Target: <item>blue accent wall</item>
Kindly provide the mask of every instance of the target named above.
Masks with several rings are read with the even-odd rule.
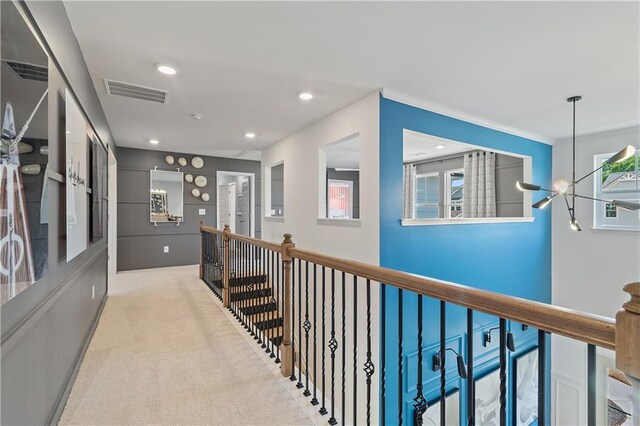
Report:
[[[401,226],[403,186],[403,129],[410,130],[497,150],[530,156],[533,164],[533,183],[549,187],[552,167],[552,146],[487,128],[380,97],[380,262],[381,266],[543,302],[551,302],[551,209],[534,210],[535,222],[523,223],[470,224],[406,227]],[[417,371],[417,295],[404,292],[402,323],[402,377],[398,367],[399,339],[398,290],[388,286],[383,288],[386,314],[381,332],[385,332],[386,342],[383,348],[385,359],[385,379],[384,415],[386,424],[399,424],[398,400],[402,398],[403,424],[412,424],[413,415],[412,400],[416,395]],[[429,401],[439,395],[439,373],[432,371],[432,358],[439,348],[439,301],[425,299],[423,356],[425,397]],[[491,345],[482,346],[482,331],[498,325],[498,318],[476,313],[474,317],[474,376],[484,375],[498,366],[498,332],[494,331]],[[447,345],[464,355],[466,351],[466,309],[448,304],[446,309]],[[514,358],[537,344],[537,331],[532,329],[522,330],[520,323],[507,324],[515,336],[517,351],[509,356],[508,369],[512,368]],[[460,388],[461,420],[465,424],[466,381],[459,378],[455,368],[455,356],[448,354],[446,361],[447,392]],[[511,423],[512,408],[509,402],[508,415]],[[509,401],[513,385],[508,383]],[[399,378],[403,385],[398,393]]]

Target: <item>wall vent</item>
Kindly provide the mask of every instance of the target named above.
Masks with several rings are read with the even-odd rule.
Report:
[[[36,65],[23,62],[16,61],[6,60],[6,64],[21,78],[31,80],[46,82],[48,81],[48,70],[47,66]]]
[[[104,78],[106,92],[111,95],[121,96],[159,103],[166,104],[168,99],[168,92],[163,90],[146,87],[134,84],[111,80]]]

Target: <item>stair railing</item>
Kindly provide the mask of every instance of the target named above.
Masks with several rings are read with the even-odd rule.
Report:
[[[623,289],[632,297],[616,315],[616,320],[457,284],[418,276],[382,267],[334,257],[297,248],[288,233],[280,245],[231,233],[227,225],[223,231],[201,224],[202,256],[200,276],[277,363],[281,363],[281,373],[297,385],[312,405],[320,405],[319,414],[329,415],[328,424],[423,424],[424,416],[436,416],[440,425],[447,424],[447,405],[452,375],[465,381],[464,416],[468,425],[480,424],[475,407],[475,381],[482,377],[474,374],[474,355],[478,334],[474,314],[487,314],[498,318],[497,328],[481,327],[482,345],[490,343],[492,329],[498,331],[498,353],[499,401],[496,414],[500,426],[515,423],[515,408],[507,409],[507,394],[513,380],[511,371],[507,372],[508,351],[515,351],[513,334],[515,322],[537,334],[532,351],[537,351],[537,372],[538,388],[536,417],[540,426],[550,423],[547,377],[549,334],[559,335],[587,344],[587,425],[596,425],[596,346],[615,351],[616,365],[632,384],[633,425],[640,426],[640,282],[628,284]],[[448,305],[463,307],[466,313],[466,331],[458,347],[452,347],[451,336],[447,336],[446,318]],[[408,355],[404,350],[406,317],[402,309],[415,306],[417,311],[415,322],[417,353]],[[435,310],[439,319],[439,343],[433,348],[424,348],[425,318]],[[387,315],[393,315],[398,329],[386,330]],[[447,353],[455,355],[453,369],[447,363]],[[396,396],[394,407],[386,402],[392,394]],[[393,384],[386,377],[395,368]],[[359,347],[365,347],[364,356],[358,354]],[[379,341],[374,341],[379,325]],[[415,397],[407,398],[408,389]],[[438,379],[440,388],[433,388]],[[432,359],[427,362],[425,352]]]

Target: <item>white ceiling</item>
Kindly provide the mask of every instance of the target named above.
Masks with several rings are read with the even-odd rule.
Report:
[[[447,156],[467,151],[472,151],[478,147],[460,142],[441,138],[416,132],[405,130],[403,136],[403,162],[413,162],[426,159]],[[441,149],[435,147],[440,145],[445,147]]]
[[[217,2],[172,2],[68,2],[64,3],[118,145],[205,154],[232,156],[246,150],[259,150],[334,111],[379,88],[391,89],[461,112],[550,139],[565,137],[571,133],[571,110],[564,98],[578,93],[585,98],[578,105],[578,134],[639,124],[640,118],[639,2]],[[167,106],[105,95],[103,77],[170,91]],[[174,77],[160,75],[153,66],[160,62],[172,63],[180,72]],[[317,98],[304,104],[295,95],[302,90],[312,90]],[[246,130],[258,133],[255,141],[243,138]],[[205,115],[200,122],[189,117],[194,111]],[[152,148],[145,140],[157,138],[162,143]]]

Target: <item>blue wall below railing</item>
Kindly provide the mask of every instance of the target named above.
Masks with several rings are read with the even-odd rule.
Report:
[[[505,294],[543,302],[551,302],[551,210],[534,210],[535,221],[524,223],[469,224],[401,227],[403,186],[403,129],[410,130],[492,149],[531,156],[533,169],[532,182],[548,187],[551,181],[552,159],[551,146],[528,139],[501,132],[380,97],[380,262],[382,266]],[[403,292],[402,388],[399,394],[398,343],[398,290],[387,285],[383,290],[386,301],[384,320],[381,327],[386,339],[383,348],[386,359],[384,374],[384,407],[386,424],[398,424],[398,399],[403,398],[403,424],[412,424],[413,415],[412,400],[416,395],[417,371],[417,295]],[[433,355],[439,350],[439,302],[425,298],[423,354],[425,397],[429,402],[439,394],[439,374],[431,369]],[[498,324],[497,318],[479,313],[474,314],[474,377],[480,376],[498,367],[498,333],[494,331],[492,342],[487,348],[482,345],[482,331]],[[464,356],[466,352],[466,309],[447,304],[447,346],[452,347]],[[508,357],[508,378],[513,364],[512,358],[537,345],[536,329],[525,330],[518,324],[508,324],[516,339],[517,351]],[[450,353],[447,357],[447,391],[460,388],[461,424],[466,424],[466,382],[457,376],[454,357]],[[508,419],[512,418],[512,384],[508,382]]]

